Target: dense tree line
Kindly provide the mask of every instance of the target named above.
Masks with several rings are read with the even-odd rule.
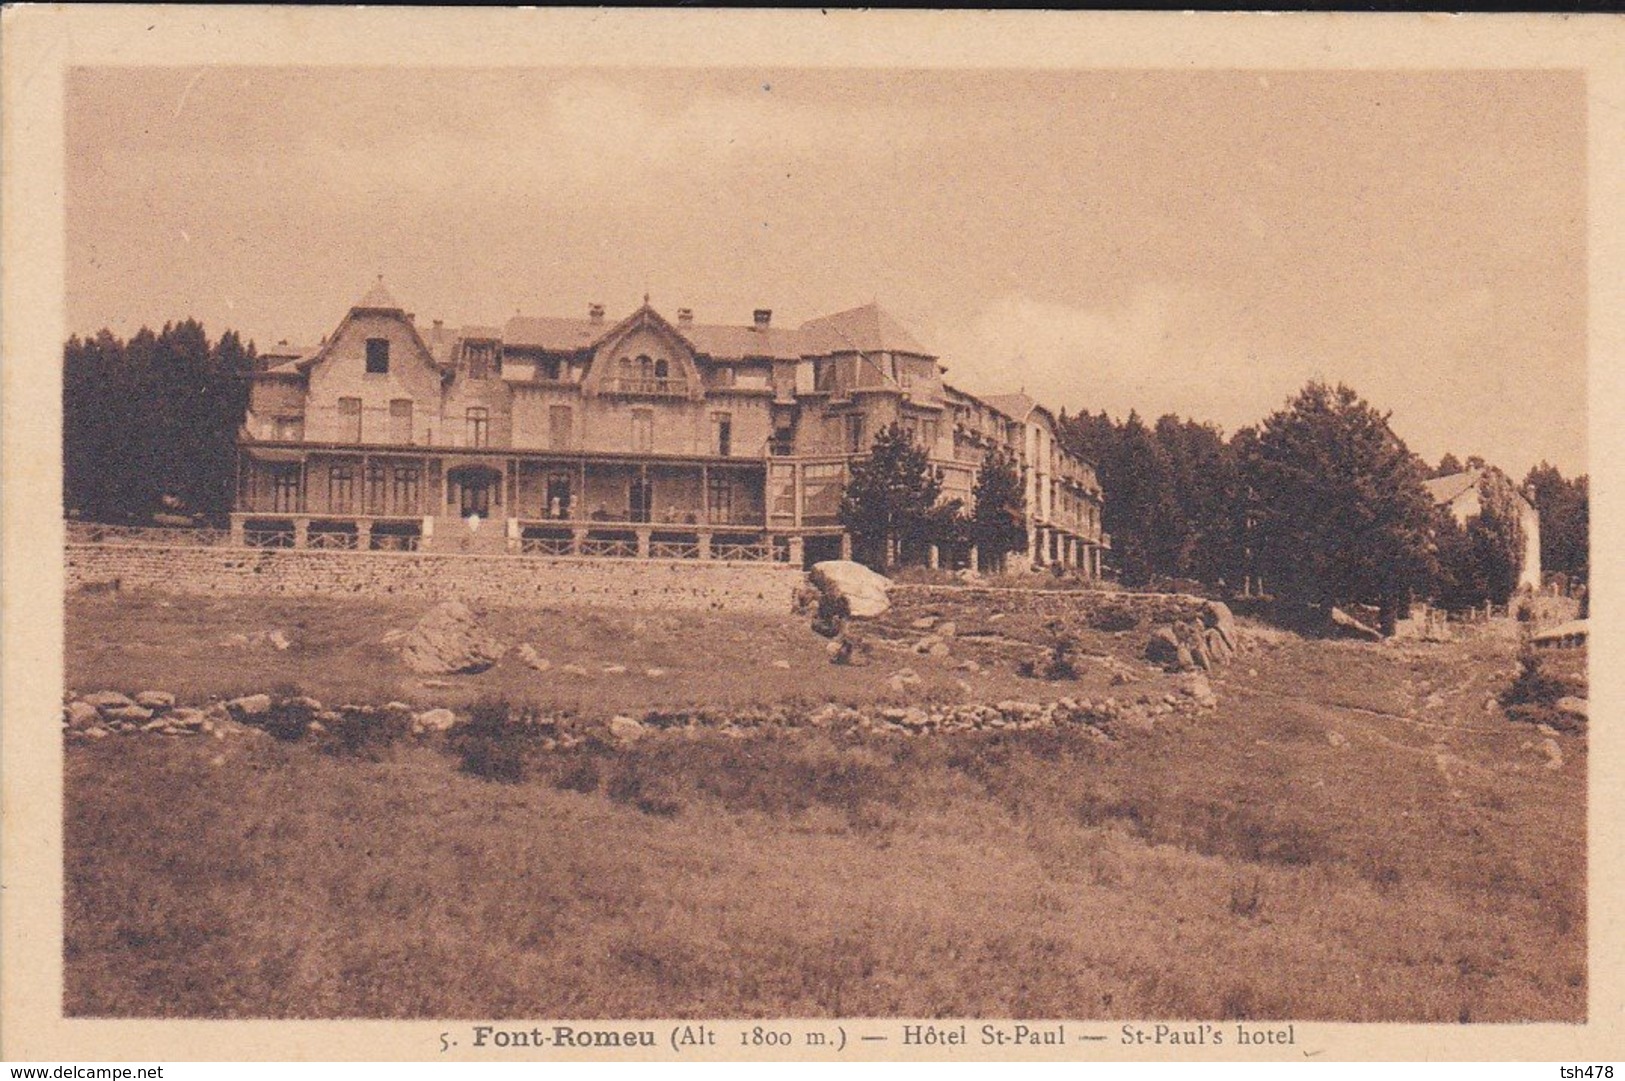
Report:
[[[247,377],[253,367],[254,349],[229,330],[212,343],[199,323],[189,319],[154,332],[146,327],[124,342],[105,329],[93,338],[73,337],[65,344],[63,374],[63,499],[68,514],[103,522],[145,522],[161,512],[221,521],[232,507],[236,433],[247,409]]]
[[[1112,561],[1124,581],[1135,586],[1185,579],[1237,590],[1262,580],[1270,592],[1316,603],[1370,603],[1391,614],[1408,596],[1430,596],[1452,606],[1505,601],[1516,585],[1523,543],[1514,501],[1521,491],[1540,512],[1542,568],[1583,582],[1588,570],[1588,478],[1568,479],[1544,462],[1519,486],[1479,457],[1447,456],[1434,468],[1413,454],[1390,428],[1387,417],[1347,387],[1310,383],[1278,412],[1227,437],[1217,426],[1169,415],[1148,424],[1134,412],[1120,422],[1103,413],[1062,414],[1060,436],[1066,448],[1096,463],[1104,494],[1103,525],[1113,538]],[[1478,468],[1482,513],[1462,526],[1428,497],[1423,480]]]

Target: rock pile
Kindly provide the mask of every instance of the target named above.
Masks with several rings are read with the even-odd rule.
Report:
[[[469,674],[483,672],[497,663],[506,651],[505,645],[486,633],[467,606],[457,601],[444,601],[428,611],[402,640],[401,655],[407,666],[417,673],[426,675]]]
[[[179,707],[173,694],[157,691],[141,691],[132,698],[116,691],[101,691],[79,697],[69,696],[65,702],[63,719],[64,729],[71,738],[100,739],[116,734],[145,733],[174,736],[213,734],[221,738],[243,729],[223,703],[214,703],[207,709]]]
[[[1198,617],[1157,626],[1153,630],[1144,652],[1147,660],[1173,672],[1212,671],[1229,662],[1244,645],[1233,614],[1222,601],[1209,601],[1203,606]]]

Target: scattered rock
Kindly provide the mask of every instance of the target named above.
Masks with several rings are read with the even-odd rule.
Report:
[[[269,714],[272,705],[270,697],[265,694],[255,694],[234,699],[225,703],[225,708],[234,719],[241,721],[252,718],[259,718]]]
[[[928,615],[914,619],[910,624],[911,628],[917,630],[930,630],[937,622],[937,617]]]
[[[605,674],[622,674],[628,671],[627,666],[620,664],[609,664],[601,667],[601,671]]]
[[[656,667],[650,667],[645,670],[646,677],[651,678],[663,678],[668,674],[666,668]]]
[[[485,671],[496,664],[507,648],[485,632],[467,606],[457,601],[446,601],[437,605],[422,617],[407,636],[401,650],[403,660],[411,670],[420,674],[473,674]]]
[[[266,640],[278,651],[286,651],[291,645],[290,641],[282,630],[278,629],[274,629],[267,634]]]
[[[533,669],[546,672],[551,666],[551,662],[545,658],[541,657],[534,647],[527,643],[523,643],[515,648],[514,655],[520,662]]]
[[[854,667],[866,667],[872,662],[872,648],[866,640],[848,635],[835,640],[835,648],[831,656],[831,663]]]
[[[902,693],[921,684],[921,678],[911,668],[902,668],[887,679],[887,686],[895,693]]]
[[[642,737],[646,732],[645,725],[631,717],[624,715],[616,715],[610,719],[608,726],[611,735],[619,741],[627,743],[634,742]]]
[[[144,724],[152,719],[154,715],[154,711],[133,705],[110,708],[101,710],[101,715],[108,721],[120,724],[136,726]]]
[[[127,707],[135,704],[130,698],[121,693],[113,691],[101,691],[84,696],[83,700],[97,709],[106,709]]]
[[[939,638],[952,638],[956,636],[957,632],[957,626],[955,622],[951,621],[944,621],[936,626],[935,633]]]
[[[776,659],[772,661],[770,666],[777,669],[787,670],[791,668],[791,665],[789,661],[784,659]]]
[[[1545,768],[1553,771],[1561,769],[1564,763],[1564,758],[1560,746],[1554,738],[1548,737],[1541,742],[1541,749],[1547,758]]]
[[[560,666],[560,672],[569,675],[584,676],[588,674],[586,668],[579,664],[571,662]]]
[[[70,729],[81,730],[94,726],[99,722],[100,712],[95,706],[85,700],[75,700],[67,704],[64,710],[64,720]]]
[[[413,719],[413,732],[446,732],[457,724],[456,715],[450,710],[445,708],[435,708],[416,714]]]
[[[181,707],[168,712],[163,719],[166,723],[174,726],[189,729],[201,728],[206,722],[206,716],[203,710],[187,707]]]
[[[155,691],[148,690],[140,692],[135,696],[135,704],[146,709],[157,710],[165,710],[175,706],[175,696],[169,692]]]
[[[1342,747],[1346,745],[1348,740],[1340,733],[1334,731],[1327,734],[1327,741],[1334,747]]]
[[[1583,722],[1588,721],[1588,699],[1575,696],[1562,696],[1554,704],[1558,712],[1578,719]]]
[[[1205,709],[1217,707],[1217,698],[1206,675],[1199,673],[1192,673],[1181,681],[1179,689],[1181,693],[1190,698],[1200,707]]]
[[[887,592],[891,584],[890,580],[860,564],[849,560],[835,560],[816,563],[810,573],[810,581],[828,599],[834,602],[843,602],[847,614],[853,618],[873,618],[884,613],[890,606]]]

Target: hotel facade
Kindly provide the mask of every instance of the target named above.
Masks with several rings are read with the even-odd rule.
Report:
[[[613,322],[594,304],[584,318],[514,317],[501,327],[422,327],[378,282],[316,349],[278,347],[262,352],[239,442],[233,536],[237,543],[261,546],[711,559],[770,559],[803,564],[850,556],[850,540],[838,521],[841,495],[853,461],[867,454],[877,432],[895,422],[925,448],[942,481],[943,497],[970,505],[977,472],[990,446],[1013,454],[1024,481],[1028,550],[1011,558],[1010,569],[1059,566],[1097,577],[1109,539],[1100,530],[1101,492],[1093,465],[1061,449],[1052,413],[1024,395],[977,398],[945,383],[943,364],[892,317],[873,304],[783,328],[763,309],[746,325],[701,324],[684,308],[670,320],[647,304]],[[930,560],[976,561],[977,553],[932,553]]]

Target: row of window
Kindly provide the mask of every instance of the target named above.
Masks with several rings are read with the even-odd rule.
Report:
[[[374,464],[365,470],[365,512],[389,515],[420,515],[421,469],[408,465],[390,467]],[[334,514],[363,513],[363,507],[357,501],[358,469],[350,464],[331,465],[327,474],[327,512]],[[542,517],[560,520],[571,519],[572,477],[568,472],[557,472],[547,475]],[[272,476],[272,513],[300,513],[300,471],[296,468],[279,470]],[[706,516],[711,523],[724,524],[733,521],[733,486],[727,476],[714,476],[707,479]],[[656,520],[654,483],[648,479],[630,479],[628,490],[628,516],[632,522],[650,522]],[[458,500],[461,512],[489,514],[491,485],[480,483],[459,484]],[[669,508],[665,521],[680,522],[684,515],[675,508]],[[617,517],[601,506],[592,516],[606,519]]]
[[[410,445],[413,441],[413,402],[409,399],[396,399],[389,403],[388,442],[393,445]],[[338,410],[341,421],[336,441],[363,443],[362,417],[363,407],[361,398],[345,397],[338,400]],[[549,447],[556,450],[572,449],[573,411],[571,406],[549,406]],[[469,407],[465,413],[465,447],[486,447],[490,446],[490,416],[488,407]],[[654,445],[654,410],[636,409],[631,412],[631,449],[636,452],[652,452]],[[733,421],[731,412],[711,413],[711,454],[723,457],[731,456]],[[298,417],[277,417],[275,423],[275,438],[282,441],[300,441],[303,437],[303,419]]]

